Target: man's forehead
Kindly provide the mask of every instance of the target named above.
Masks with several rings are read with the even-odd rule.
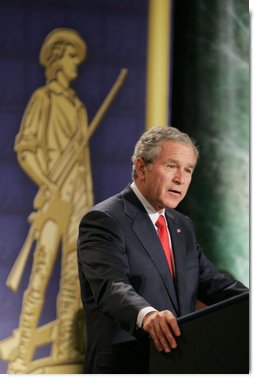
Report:
[[[183,164],[186,166],[191,167],[195,167],[197,162],[196,152],[195,151],[193,147],[193,146],[187,144],[181,143],[183,142],[168,140],[170,141],[162,141],[166,143],[162,144],[161,143],[161,148],[155,160],[161,161],[164,164],[172,162],[179,164]]]
[[[165,152],[170,154],[171,153],[173,154],[171,155],[177,154],[181,154],[185,153],[189,155],[193,155],[196,156],[195,150],[193,146],[189,144],[184,143],[180,141],[170,140],[166,140],[168,141],[162,141],[161,146],[160,144],[161,149],[160,152],[163,153]]]

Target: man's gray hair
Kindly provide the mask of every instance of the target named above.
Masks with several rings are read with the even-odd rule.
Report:
[[[171,140],[175,141],[180,142],[193,148],[194,152],[196,156],[196,162],[199,156],[199,152],[194,140],[185,133],[182,132],[176,128],[172,127],[153,127],[144,133],[140,138],[135,147],[133,155],[131,159],[133,164],[132,169],[132,177],[133,181],[136,178],[135,161],[138,157],[142,159],[146,165],[153,163],[153,162],[159,154],[161,150],[161,142]]]

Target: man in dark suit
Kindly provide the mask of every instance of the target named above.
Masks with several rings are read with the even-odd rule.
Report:
[[[176,318],[194,311],[197,299],[209,305],[246,291],[246,287],[234,279],[219,272],[203,253],[197,243],[193,226],[190,219],[174,209],[186,195],[198,157],[198,150],[189,136],[172,127],[165,128],[155,127],[143,134],[137,144],[132,158],[133,164],[133,182],[120,193],[95,206],[85,215],[80,224],[78,248],[78,261],[82,300],[84,307],[86,330],[86,346],[85,369],[87,373],[147,373],[149,358],[149,339],[153,341],[158,351],[168,352],[177,347],[177,337],[180,333]],[[163,226],[158,222],[160,216]]]

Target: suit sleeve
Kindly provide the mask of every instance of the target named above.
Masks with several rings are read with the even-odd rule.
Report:
[[[198,268],[198,287],[197,298],[206,304],[210,305],[226,299],[240,294],[249,290],[240,282],[234,278],[232,276],[219,271],[215,266],[206,256],[203,252],[201,248],[198,244],[196,240],[194,228],[193,224],[190,218],[185,216],[185,221],[188,221],[185,225],[189,230],[185,233],[190,237],[187,241],[188,247],[193,246],[192,252],[193,257],[196,256]],[[196,251],[195,254],[193,252]]]
[[[198,246],[199,255],[200,263],[200,268],[199,273],[200,273],[198,298],[202,301],[208,305],[210,305],[242,293],[248,291],[248,288],[241,283],[230,275],[219,271],[208,259],[203,253],[200,247]]]
[[[201,248],[197,243],[194,237],[197,253],[199,264],[199,276],[198,295],[198,299],[204,302],[205,304],[210,305],[242,293],[248,291],[248,288],[246,287],[240,282],[234,279],[232,276],[219,271],[213,263],[206,257]],[[195,236],[194,226],[190,218],[186,217],[192,230],[191,232],[192,236]]]
[[[129,281],[129,274],[128,257],[125,250],[125,240],[123,232],[114,218],[109,213],[98,211],[91,211],[82,219],[79,230],[78,251],[78,256],[79,270],[83,277],[86,288],[91,291],[91,295],[97,306],[100,310],[111,317],[125,329],[134,334],[136,326],[137,315],[141,309],[150,305],[140,296],[136,292]]]

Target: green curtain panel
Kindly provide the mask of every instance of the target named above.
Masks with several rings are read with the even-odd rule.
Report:
[[[189,132],[199,143],[201,155],[189,195],[181,206],[181,210],[192,217],[202,248],[212,261],[223,271],[227,271],[247,285],[249,280],[249,17],[248,0],[193,0],[193,1],[175,1],[175,23],[172,109],[172,125]]]

